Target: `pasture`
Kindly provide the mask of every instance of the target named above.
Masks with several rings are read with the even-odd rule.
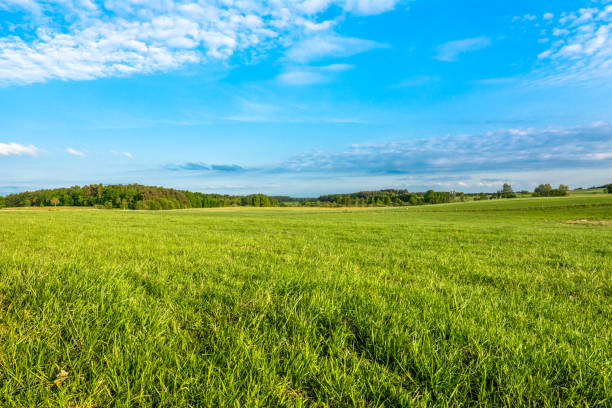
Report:
[[[609,225],[567,224],[567,220],[612,220],[612,194],[561,198],[502,200],[404,208],[326,209],[319,208],[205,209],[149,212],[113,210],[63,209],[0,210],[0,407],[151,407],[172,406],[285,407],[518,406],[604,407],[612,405],[612,229]]]

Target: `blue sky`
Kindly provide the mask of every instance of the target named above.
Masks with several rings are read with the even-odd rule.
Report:
[[[258,192],[304,196],[380,188],[492,191],[509,181],[518,189],[530,189],[542,182],[584,187],[612,182],[612,0],[582,1],[385,0],[150,0],[0,0],[0,194],[37,188],[95,183],[144,183],[208,192],[238,194]]]

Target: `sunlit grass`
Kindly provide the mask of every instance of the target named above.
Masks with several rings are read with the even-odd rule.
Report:
[[[565,224],[574,219],[612,219],[612,196],[503,200],[405,208],[346,209],[298,208],[185,210],[156,212],[88,210],[0,211],[0,406],[97,406],[569,406],[609,406],[612,368],[612,230],[610,226]]]

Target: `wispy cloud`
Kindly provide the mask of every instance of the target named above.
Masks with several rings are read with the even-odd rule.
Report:
[[[164,166],[165,170],[176,171],[201,172],[219,172],[230,173],[243,172],[247,170],[240,166],[233,164],[229,165],[225,164],[213,164],[209,165],[201,162],[188,162],[184,164],[169,164]]]
[[[240,172],[246,170],[242,167],[237,165],[211,165],[211,169],[214,171],[225,172]]]
[[[120,156],[124,156],[129,158],[133,158],[133,155],[129,152],[124,152],[112,150],[110,151],[113,155]]]
[[[450,135],[441,137],[408,139],[382,144],[364,144],[354,145],[348,150],[337,152],[314,151],[295,156],[280,164],[270,164],[247,169],[237,165],[210,165],[199,162],[190,162],[180,165],[172,164],[164,166],[165,170],[190,172],[198,174],[247,172],[260,175],[293,175],[308,179],[318,174],[336,178],[341,177],[358,178],[362,177],[403,176],[399,180],[426,180],[430,184],[439,182],[466,181],[466,175],[480,173],[505,173],[556,170],[612,168],[612,124],[597,124],[589,126],[574,128],[560,128],[540,130],[530,129],[511,129],[472,135]],[[481,183],[494,183],[484,177]]]
[[[330,5],[335,3],[341,6],[345,11],[360,15],[371,15],[386,12],[394,9],[395,7],[401,0],[344,0],[340,1],[328,0],[304,0],[302,1],[297,1],[298,5],[297,7],[302,11],[310,15],[322,12],[329,8]]]
[[[307,66],[291,67],[277,77],[277,79],[280,83],[290,85],[310,85],[328,82],[332,80],[335,74],[341,72],[353,69],[354,65],[344,64],[333,64],[326,66]]]
[[[333,6],[340,7],[350,14],[368,15],[381,13],[393,9],[399,0],[292,0],[231,2],[227,1],[185,3],[181,1],[148,2],[142,1],[105,1],[104,6],[88,1],[67,1],[1,0],[0,9],[10,13],[18,13],[31,21],[23,30],[0,38],[0,85],[40,82],[52,79],[80,80],[173,70],[187,64],[222,64],[230,58],[243,56],[247,58],[267,53],[270,49],[289,47],[286,58],[303,63],[326,57],[343,57],[366,51],[384,45],[364,39],[340,37],[334,30],[334,20],[320,19],[318,14]]]
[[[543,32],[547,35],[539,41],[551,45],[539,54],[539,65],[534,74],[535,80],[539,83],[557,84],[576,83],[585,83],[596,79],[603,80],[612,80],[612,4],[605,5],[605,1],[604,4],[593,3],[591,8],[583,8],[576,11],[560,13],[556,18],[549,12],[542,17],[551,24]]]
[[[612,125],[599,124],[587,127],[540,130],[528,129],[514,129],[484,134],[447,136],[434,138],[405,140],[384,144],[355,145],[352,149],[340,153],[316,152],[307,153],[297,156],[277,167],[275,171],[286,172],[320,172],[338,174],[425,174],[488,171],[525,171],[529,170],[608,167],[612,166]]]
[[[295,44],[289,49],[286,56],[289,60],[301,63],[307,63],[329,57],[346,57],[371,50],[377,48],[383,48],[388,47],[388,45],[364,39],[343,37],[335,34],[327,34],[325,35],[320,35],[305,39]]]
[[[74,149],[72,148],[68,148],[67,147],[66,152],[72,155],[81,157],[85,157],[85,153]]]
[[[437,54],[434,58],[441,61],[452,62],[456,61],[460,54],[484,49],[489,47],[492,43],[489,37],[481,36],[483,37],[478,37],[452,41],[440,45],[437,49]]]
[[[32,145],[23,145],[11,142],[12,143],[0,143],[0,155],[4,156],[17,155],[22,155],[35,156],[39,153],[39,149]]]
[[[347,11],[362,15],[370,15],[382,13],[394,9],[399,0],[346,0],[344,7]]]

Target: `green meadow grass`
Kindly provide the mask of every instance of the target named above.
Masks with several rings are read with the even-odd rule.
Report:
[[[142,407],[177,406],[287,407],[516,406],[608,407],[612,405],[612,226],[567,224],[568,219],[612,220],[612,195],[547,199],[525,199],[386,209],[237,209],[152,212],[59,209],[0,211],[0,407]]]

